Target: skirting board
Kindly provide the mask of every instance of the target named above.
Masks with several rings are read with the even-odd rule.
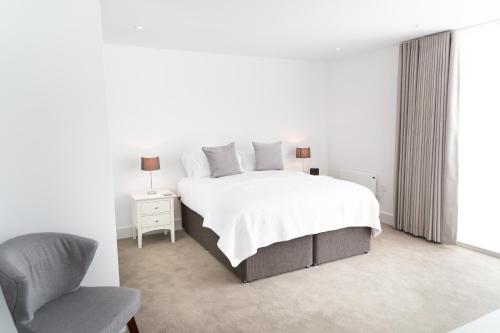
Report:
[[[132,238],[133,232],[133,226],[126,226],[128,227],[123,227],[117,228],[116,233],[117,231],[117,239],[123,239]],[[182,227],[181,218],[176,218],[175,221],[176,230],[182,230]],[[151,232],[151,234],[156,233],[163,233],[163,230],[159,230]]]
[[[390,225],[394,227],[395,226],[394,222],[394,218],[393,214],[386,212],[381,211],[379,215],[380,221],[382,223]]]

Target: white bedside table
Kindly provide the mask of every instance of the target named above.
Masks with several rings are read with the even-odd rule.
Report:
[[[165,235],[170,229],[171,239],[171,243],[175,242],[174,206],[174,200],[177,196],[169,190],[158,190],[156,194],[149,194],[142,192],[136,192],[129,194],[133,200],[132,205],[134,224],[133,238],[136,239],[136,233],[138,240],[138,247],[142,249],[142,234],[148,232],[158,230],[164,230]],[[169,194],[168,196],[164,194]]]

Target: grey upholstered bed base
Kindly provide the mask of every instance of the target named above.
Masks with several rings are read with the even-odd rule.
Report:
[[[313,235],[313,261],[314,265],[345,258],[360,254],[366,253],[370,251],[371,241],[371,228],[367,227],[351,227],[317,234]]]
[[[186,232],[244,282],[247,282],[307,267],[330,261],[368,252],[370,248],[370,228],[348,228],[314,235],[310,235],[282,242],[278,242],[258,250],[256,254],[246,259],[235,268],[231,266],[230,262],[217,246],[218,236],[211,230],[202,226],[203,218],[181,202],[182,212],[182,226]]]
[[[230,270],[234,272],[243,282],[247,282],[266,277],[306,267],[312,266],[312,236],[310,235],[284,242],[279,242],[258,250],[256,254],[248,258],[238,265],[236,268],[232,267],[228,259],[217,246],[218,236],[211,230],[202,226],[203,221],[203,217],[198,214],[182,203],[182,224],[185,231]]]

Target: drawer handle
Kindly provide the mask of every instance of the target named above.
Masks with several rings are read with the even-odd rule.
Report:
[[[155,220],[155,223],[158,223],[159,221],[160,220]]]
[[[160,207],[154,207],[154,209],[158,209]]]

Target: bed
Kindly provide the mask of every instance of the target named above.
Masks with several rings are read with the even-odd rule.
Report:
[[[183,229],[228,268],[236,274],[241,281],[246,282],[368,252],[370,248],[371,237],[381,231],[378,216],[378,202],[369,190],[359,185],[325,176],[311,176],[301,172],[281,171],[250,171],[242,174],[219,178],[201,177],[190,177],[182,179],[178,185],[178,191],[181,198]]]

